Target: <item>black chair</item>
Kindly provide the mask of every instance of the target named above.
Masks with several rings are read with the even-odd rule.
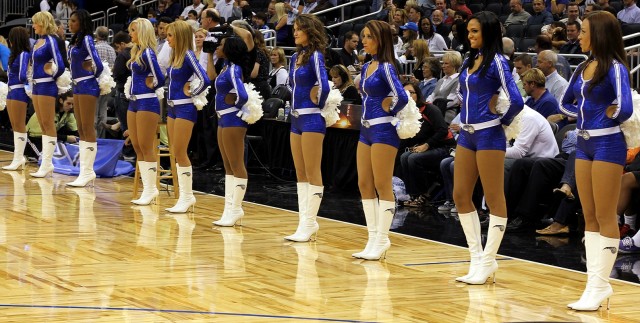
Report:
[[[368,13],[369,9],[366,5],[356,5],[353,9],[350,18],[361,17]],[[366,20],[371,19],[373,19],[373,17],[366,17],[368,18],[360,19],[366,22]]]
[[[469,6],[471,4],[480,4],[484,6],[485,2],[484,0],[469,0],[468,2]]]
[[[502,12],[502,4],[500,3],[488,3],[485,8],[485,9],[483,10],[492,12],[497,15],[495,16],[500,16]]]
[[[533,38],[522,38],[519,43],[517,48],[519,52],[529,52],[529,48],[533,48],[535,45],[535,39]]]
[[[542,25],[540,24],[537,24],[533,25],[527,25],[526,28],[525,32],[525,36],[530,38],[534,38],[541,34]]]
[[[515,37],[519,38],[523,37],[525,28],[526,28],[526,25],[514,24],[512,24],[506,27],[506,36],[511,38],[515,38]]]
[[[523,9],[528,12],[528,13],[533,15],[534,13],[533,7],[532,3],[526,3],[524,4],[523,5]]]
[[[510,3],[508,2],[506,3],[504,3],[502,7],[502,15],[507,15],[507,16],[512,13],[511,12]]]
[[[475,3],[473,4],[469,4],[468,7],[472,12],[472,13],[476,13],[484,10],[484,4],[480,3]]]
[[[364,23],[357,23],[359,24],[355,24],[353,30],[357,35],[361,35],[360,34],[363,29],[365,25]]]
[[[278,109],[280,108],[284,108],[285,104],[286,103],[282,100],[278,98],[270,98],[263,101],[262,106],[264,113],[263,117],[266,118],[275,118],[277,117]]]
[[[353,29],[353,24],[351,23],[345,23],[341,25],[340,24],[338,31],[338,35],[345,35],[348,31],[352,31]]]
[[[624,8],[624,4],[620,1],[611,1],[609,4],[615,11],[617,13],[623,9]]]

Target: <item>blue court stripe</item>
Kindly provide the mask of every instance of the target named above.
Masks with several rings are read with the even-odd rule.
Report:
[[[404,264],[404,266],[420,266],[431,265],[448,264],[467,263],[471,262],[468,260],[461,260],[459,261],[452,261],[432,262],[419,263],[411,264]],[[513,258],[498,258],[497,261],[508,260],[513,260]]]
[[[13,308],[31,308],[54,309],[68,309],[91,310],[129,311],[153,312],[170,313],[193,314],[214,315],[238,316],[283,319],[291,319],[312,321],[343,322],[367,322],[365,321],[339,319],[302,317],[261,314],[242,313],[220,312],[201,311],[191,310],[179,310],[165,309],[143,308],[132,308],[110,307],[75,306],[55,305],[40,305],[18,304],[0,304],[0,307]]]

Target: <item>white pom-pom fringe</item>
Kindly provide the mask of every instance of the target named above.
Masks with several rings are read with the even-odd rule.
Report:
[[[65,69],[65,70],[62,75],[56,79],[56,83],[58,88],[58,94],[62,94],[68,92],[71,88],[72,79],[71,78],[71,74],[68,69]]]
[[[126,81],[124,88],[124,93],[126,98],[129,100],[131,99],[132,82],[132,78],[133,77],[129,76]]]
[[[407,105],[396,114],[393,122],[391,123],[396,126],[396,130],[400,139],[406,139],[414,137],[420,130],[421,126],[421,115],[415,101],[411,97],[408,92],[407,95],[409,99]]]
[[[333,82],[329,81],[330,90],[324,105],[321,110],[321,115],[325,120],[325,124],[327,128],[335,124],[339,119],[339,107],[342,101],[343,101],[343,97],[339,90],[333,88]]]
[[[0,82],[0,111],[4,110],[6,106],[6,102],[9,89],[7,85],[3,82]]]
[[[510,107],[510,102],[505,92],[501,89],[499,92],[499,94],[496,106],[496,111],[498,115],[503,115],[507,112]]]
[[[530,113],[531,108],[526,105],[524,105],[524,106],[520,113],[514,117],[512,121],[509,126],[507,126],[503,125],[503,127],[507,141],[510,141],[516,139],[519,134],[521,130],[522,120],[524,114],[526,113]]]
[[[164,89],[165,88],[161,87],[157,89],[156,88],[155,92],[158,99],[160,101],[164,99]]]
[[[193,96],[192,97],[193,104],[194,104],[197,109],[198,110],[202,110],[202,108],[208,104],[207,96],[210,89],[210,87],[206,87],[200,94]],[[195,78],[191,81],[190,85],[190,89],[192,93],[199,87],[201,83],[200,79],[196,78]]]
[[[628,149],[640,147],[640,95],[634,90],[632,90],[633,113],[631,117],[620,125],[620,127],[624,134],[626,143]]]
[[[236,115],[249,124],[253,124],[259,120],[263,115],[262,105],[263,99],[260,95],[255,89],[254,84],[250,83],[246,83],[244,84],[248,97],[248,99],[246,103]]]
[[[112,76],[112,72],[110,67],[108,63],[104,62],[103,65],[103,70],[97,80],[99,85],[101,95],[105,95],[109,94],[116,85],[116,84]]]
[[[25,87],[25,92],[30,99],[32,97],[33,81],[33,68],[31,64],[29,64],[27,71],[27,83]]]

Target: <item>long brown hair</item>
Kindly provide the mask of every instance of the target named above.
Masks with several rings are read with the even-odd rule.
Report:
[[[596,61],[597,65],[591,82],[588,87],[589,92],[600,82],[606,77],[614,59],[627,68],[627,74],[629,69],[627,65],[626,53],[623,45],[621,28],[617,18],[607,11],[595,11],[588,14],[584,19],[589,21],[589,25],[591,50],[591,54],[588,61]],[[576,73],[581,73],[587,65],[586,62],[579,67]]]
[[[16,58],[23,52],[30,52],[31,48],[29,38],[29,33],[27,29],[23,27],[15,27],[10,30],[8,37],[8,39],[10,50],[9,65],[13,64]]]
[[[374,41],[377,42],[378,46],[377,58],[380,63],[388,62],[393,66],[395,66],[395,59],[391,29],[388,23],[376,20],[369,20],[365,25],[363,29],[368,28]]]
[[[294,22],[297,26],[299,30],[305,32],[308,38],[309,45],[307,50],[303,51],[302,45],[297,45],[297,52],[300,58],[300,64],[306,64],[315,51],[318,51],[324,55],[324,50],[327,46],[327,38],[324,25],[322,23],[315,15],[305,14],[299,14]]]

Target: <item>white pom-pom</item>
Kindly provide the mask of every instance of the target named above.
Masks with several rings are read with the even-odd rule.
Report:
[[[519,134],[521,130],[521,122],[524,114],[526,113],[530,113],[531,108],[526,105],[525,104],[522,110],[521,110],[519,114],[515,116],[509,126],[507,126],[503,125],[503,127],[507,141],[510,141],[516,139]]]
[[[510,107],[511,104],[505,92],[501,89],[499,93],[498,99],[497,101],[496,108],[495,108],[498,115],[502,115],[506,113]]]
[[[27,95],[27,96],[31,98],[32,97],[33,81],[33,68],[31,64],[29,64],[27,71],[27,83],[25,86],[25,92]]]
[[[420,130],[421,126],[420,120],[422,116],[415,102],[407,92],[408,102],[406,106],[396,114],[394,119],[392,123],[396,128],[396,130],[400,139],[406,139],[414,137]]]
[[[56,83],[58,88],[58,94],[62,94],[67,92],[71,89],[71,85],[72,81],[71,74],[68,69],[64,69],[66,70],[56,79]]]
[[[249,124],[253,124],[259,120],[263,116],[262,103],[263,99],[260,95],[255,89],[254,84],[250,83],[244,83],[245,89],[249,98],[245,104],[236,115]]]
[[[333,88],[333,82],[329,81],[330,90],[324,105],[321,110],[321,115],[325,120],[325,124],[327,128],[335,124],[339,119],[339,108],[338,108],[343,100],[343,97],[339,90]]]
[[[631,117],[620,125],[620,127],[624,134],[626,143],[628,149],[640,147],[640,95],[634,90],[632,90],[633,113]]]
[[[193,104],[194,104],[197,109],[198,110],[202,110],[202,108],[208,104],[207,96],[209,91],[210,87],[206,87],[200,94],[193,96],[192,97]],[[201,83],[200,79],[196,78],[195,78],[191,81],[190,85],[190,89],[192,93],[199,87]]]
[[[163,100],[164,98],[164,89],[165,88],[161,87],[157,89],[156,88],[155,93],[159,101]]]
[[[132,78],[133,77],[129,76],[126,81],[124,88],[124,93],[126,98],[129,100],[131,99],[132,80]]]
[[[104,62],[103,65],[103,70],[97,80],[100,88],[100,93],[101,95],[105,95],[109,94],[116,85],[116,84],[112,76],[112,72],[110,67],[108,63]]]
[[[0,82],[0,111],[4,110],[6,106],[6,101],[9,89],[7,85],[4,82]]]

